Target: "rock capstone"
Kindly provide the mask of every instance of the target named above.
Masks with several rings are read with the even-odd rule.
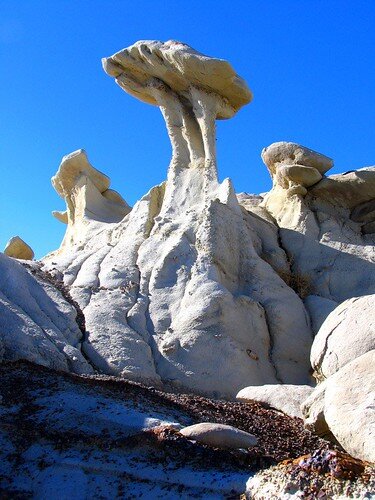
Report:
[[[23,260],[32,260],[34,257],[34,253],[31,247],[23,240],[18,236],[13,236],[7,243],[4,250],[4,254],[10,257]]]
[[[104,174],[95,168],[89,163],[86,152],[81,149],[64,156],[56,174],[52,179],[52,184],[59,195],[66,201],[67,211],[53,211],[52,214],[60,221],[68,225],[60,251],[75,244],[79,244],[90,236],[93,230],[97,232],[101,223],[117,223],[132,210],[118,192],[109,189],[110,179]]]

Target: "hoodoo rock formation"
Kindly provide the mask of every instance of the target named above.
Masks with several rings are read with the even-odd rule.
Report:
[[[96,368],[107,373],[144,380],[161,381],[200,392],[233,397],[244,385],[269,383],[309,383],[309,352],[312,340],[309,318],[301,298],[288,286],[271,265],[289,272],[287,256],[277,243],[277,229],[266,220],[257,221],[259,234],[264,233],[266,242],[262,243],[252,227],[252,216],[241,208],[230,181],[218,182],[215,147],[215,118],[228,118],[251,99],[251,92],[227,62],[203,56],[185,45],[174,42],[140,42],[104,60],[104,67],[126,91],[144,101],[160,106],[172,144],[172,156],[167,182],[154,188],[118,223],[89,221],[89,237],[80,229],[77,243],[72,237],[60,250],[44,259],[44,268],[61,276],[85,314],[87,337],[82,348]],[[76,176],[69,177],[68,190],[76,192],[71,181],[76,178],[81,190],[90,177],[81,175],[78,168]],[[270,247],[271,263],[262,258],[263,247]],[[226,363],[217,362],[225,357]]]
[[[52,214],[68,226],[61,247],[38,262],[27,263],[0,255],[0,308],[0,358],[12,361],[24,359],[53,368],[87,375],[96,371],[166,388],[231,399],[240,391],[239,400],[258,401],[295,416],[303,415],[309,428],[323,435],[332,435],[357,458],[373,460],[371,445],[352,440],[352,430],[341,424],[347,407],[351,426],[362,407],[367,440],[373,439],[373,378],[370,372],[374,349],[375,237],[375,166],[327,177],[334,160],[292,142],[276,142],[263,150],[262,157],[274,182],[271,191],[264,195],[237,194],[228,178],[219,183],[216,153],[215,119],[229,119],[253,98],[250,90],[227,61],[208,57],[179,42],[141,41],[103,60],[104,69],[129,94],[146,103],[160,107],[173,149],[166,182],[154,187],[131,208],[117,192],[110,189],[110,179],[91,165],[84,150],[78,150],[64,157],[51,183],[66,203],[66,211]],[[350,380],[350,365],[356,368],[367,384],[361,393],[359,375]],[[340,404],[345,386],[353,393],[347,406]],[[314,389],[313,369],[319,385]]]
[[[118,222],[129,213],[131,209],[123,199],[120,194],[113,190],[109,189],[110,179],[91,165],[84,150],[78,150],[64,157],[56,174],[52,179],[52,184],[58,194],[65,200],[67,208],[66,212],[53,211],[52,214],[60,221],[68,225],[65,237],[61,246],[61,250],[67,246],[78,245],[87,241],[91,233],[95,234],[100,226],[96,223],[111,223]]]

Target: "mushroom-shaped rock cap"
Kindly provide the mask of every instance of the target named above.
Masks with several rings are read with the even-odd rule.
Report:
[[[34,253],[30,246],[23,240],[18,236],[14,236],[8,241],[4,250],[4,254],[10,257],[26,260],[32,260],[34,257]]]
[[[154,78],[160,80],[178,94],[183,96],[188,95],[191,87],[197,87],[210,93],[214,93],[225,99],[228,105],[223,109],[218,110],[217,115],[218,119],[230,118],[244,105],[250,102],[252,98],[252,94],[245,81],[238,75],[227,61],[203,55],[186,44],[172,40],[165,42],[144,40],[137,42],[133,45],[118,52],[112,56],[102,60],[104,70],[111,76],[115,77],[117,82],[126,92],[147,103],[158,105],[152,93],[148,91],[149,84]]]
[[[110,184],[110,179],[104,174],[92,166],[89,162],[86,153],[82,148],[69,154],[63,157],[62,161],[56,174],[52,179],[52,184],[59,195],[64,198],[70,194],[75,186],[78,178],[82,175],[88,176],[101,194],[108,189]]]
[[[300,165],[308,167],[312,167],[322,174],[328,171],[333,165],[333,159],[298,144],[289,142],[276,142],[267,147],[262,150],[261,158],[271,172],[272,176],[275,172],[278,164],[293,165]]]

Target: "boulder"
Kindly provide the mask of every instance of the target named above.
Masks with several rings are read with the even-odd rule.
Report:
[[[287,142],[277,142],[263,149],[261,155],[263,160],[273,177],[275,173],[277,165],[301,165],[315,169],[321,174],[323,174],[333,167],[333,160],[326,156],[316,152],[304,146],[295,143]]]
[[[31,247],[23,240],[18,236],[13,236],[7,243],[4,250],[4,254],[11,257],[18,259],[27,260],[32,260],[34,257],[34,253]]]
[[[205,422],[189,426],[182,429],[179,432],[188,439],[196,441],[211,446],[219,448],[249,448],[255,446],[257,443],[257,438],[251,434],[228,425]]]
[[[324,400],[327,381],[324,381],[316,387],[306,399],[301,403],[300,408],[304,422],[306,428],[312,432],[320,436],[325,437],[331,434],[324,415]]]
[[[343,448],[355,458],[375,463],[375,350],[371,350],[349,362],[327,380],[324,401],[324,415],[330,430]]]
[[[292,417],[297,417],[302,418],[302,414],[300,408],[302,402],[310,396],[313,391],[312,387],[305,385],[298,386],[298,385],[279,384],[279,385],[250,386],[243,389],[237,394],[236,399],[245,402],[251,402],[255,401],[263,404],[280,411]]]
[[[366,295],[361,297],[355,297],[344,302],[332,311],[322,325],[314,340],[311,351],[311,363],[319,380],[323,380],[332,375],[345,365],[356,358],[375,348],[375,295]]]

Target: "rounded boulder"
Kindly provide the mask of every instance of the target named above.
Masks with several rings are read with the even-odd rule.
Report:
[[[201,423],[183,428],[180,433],[188,439],[196,441],[211,446],[219,448],[230,448],[234,449],[251,447],[257,445],[257,438],[251,434],[229,425],[213,423]]]

